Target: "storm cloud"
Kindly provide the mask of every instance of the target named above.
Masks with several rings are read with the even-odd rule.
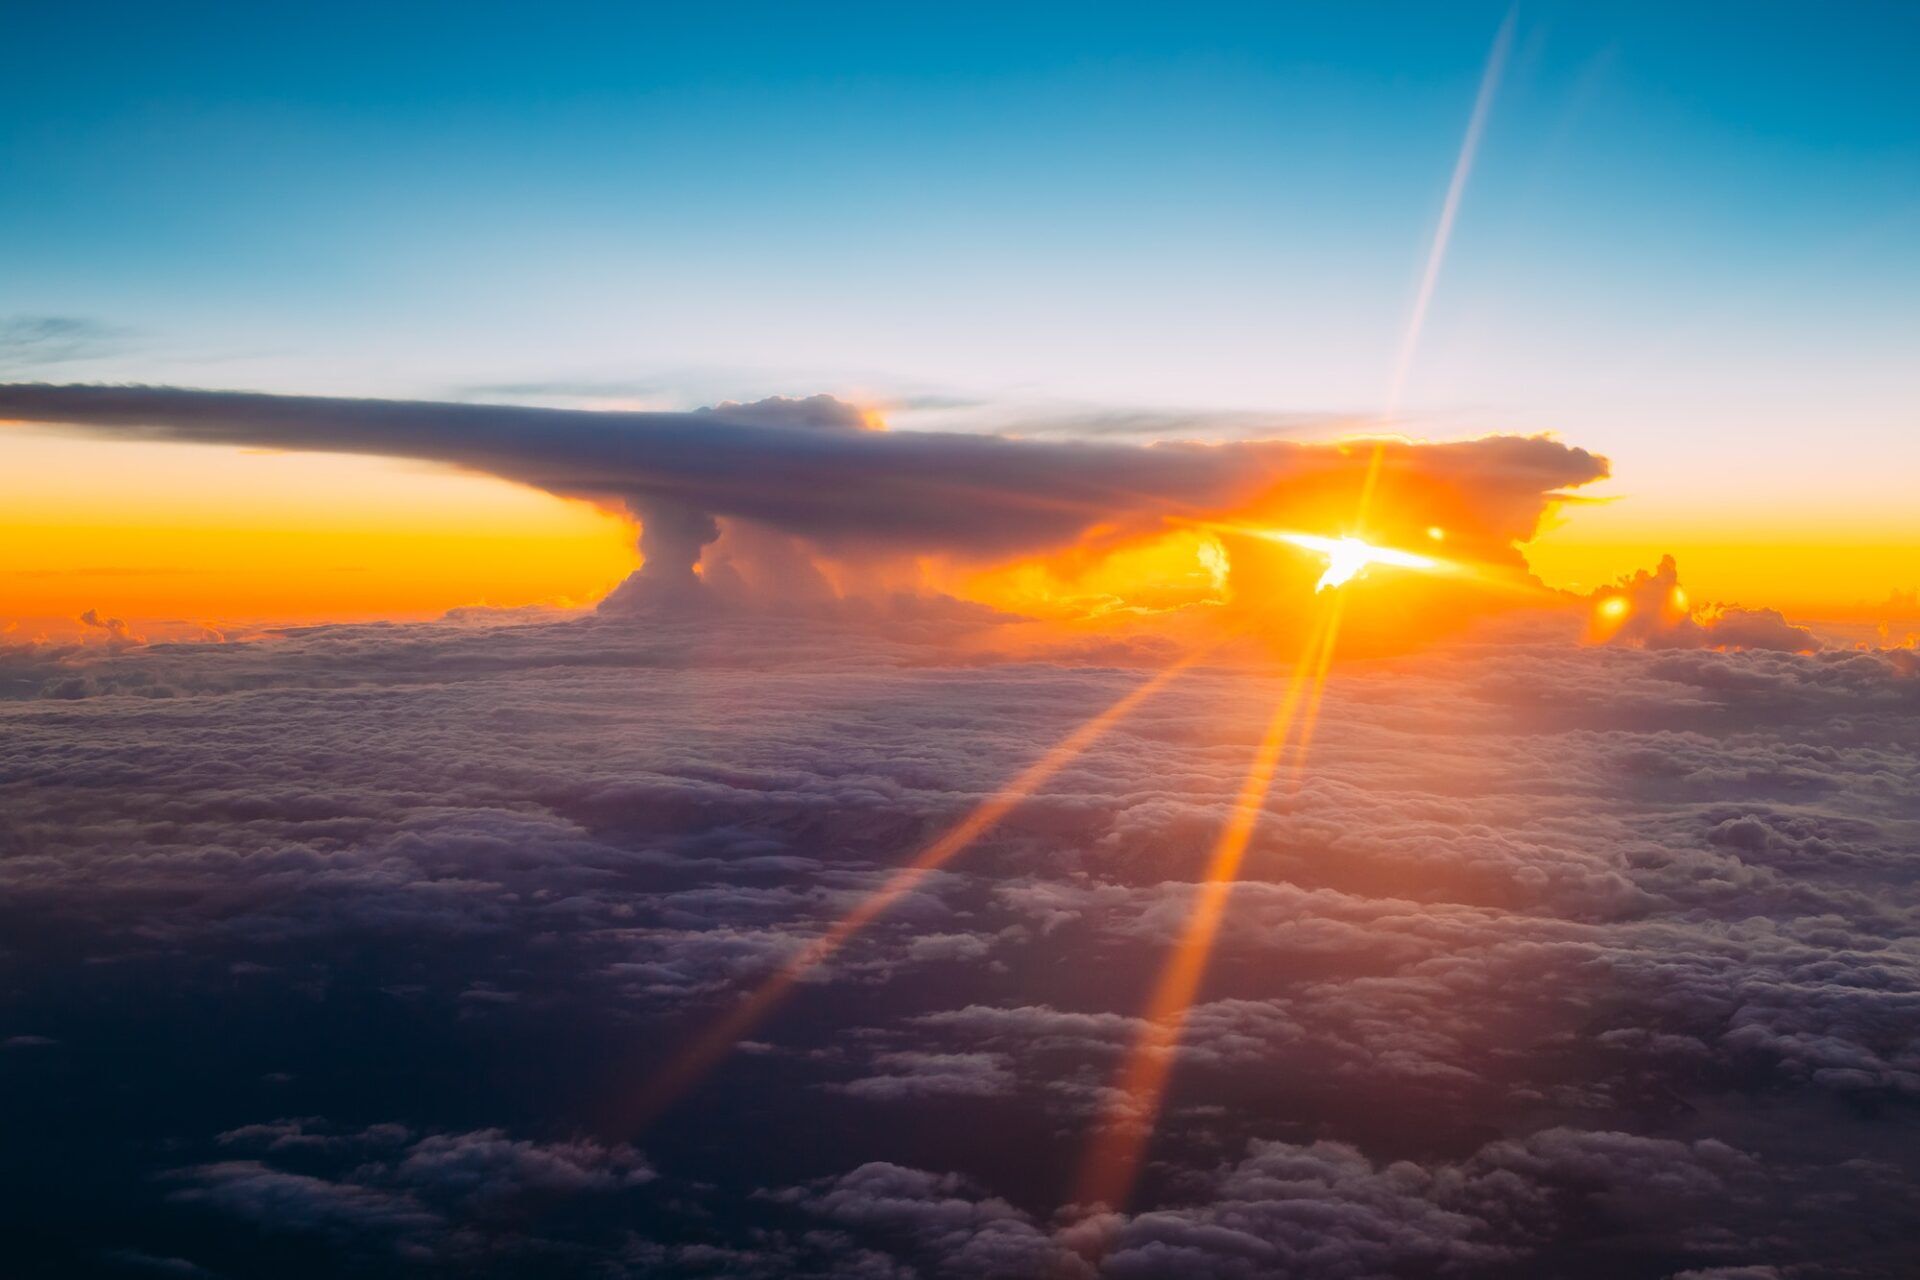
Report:
[[[870,429],[860,410],[826,396],[732,404],[685,413],[589,411],[472,404],[286,396],[162,387],[0,384],[0,417],[127,437],[426,459],[511,480],[550,492],[622,506],[640,520],[650,579],[684,587],[702,548],[719,536],[718,520],[749,521],[832,554],[1006,558],[1072,545],[1097,529],[1110,539],[1261,504],[1284,511],[1290,494],[1344,479],[1355,487],[1369,462],[1369,450],[1285,440],[1139,444]],[[1494,437],[1455,443],[1385,442],[1382,462],[1385,478],[1450,500],[1465,545],[1498,553],[1531,536],[1555,493],[1607,475],[1604,459],[1546,437]]]

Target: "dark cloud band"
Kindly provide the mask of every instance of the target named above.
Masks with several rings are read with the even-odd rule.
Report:
[[[0,417],[138,438],[417,458],[502,477],[555,493],[623,505],[649,528],[645,549],[658,572],[685,575],[722,518],[755,522],[837,553],[1012,557],[1070,544],[1098,529],[1122,534],[1263,503],[1284,503],[1291,488],[1319,485],[1365,467],[1365,455],[1342,445],[1281,440],[1137,445],[1107,441],[1030,440],[995,435],[867,430],[859,411],[829,397],[763,401],[684,413],[587,411],[452,403],[308,397],[137,386],[13,384],[0,387]],[[1492,437],[1454,444],[1387,443],[1385,465],[1446,492],[1470,495],[1483,540],[1496,544],[1527,538],[1554,492],[1604,477],[1605,460],[1548,438]]]

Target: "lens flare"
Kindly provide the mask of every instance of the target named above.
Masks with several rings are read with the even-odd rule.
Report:
[[[975,841],[1107,731],[1205,655],[1205,648],[1188,653],[1082,724],[926,848],[707,1029],[644,1084],[630,1111],[634,1128],[642,1127],[678,1098],[768,1015],[799,982],[826,962],[857,933],[913,891],[936,870]]]
[[[1460,206],[1512,42],[1516,11],[1511,9],[1495,37],[1450,180],[1410,313],[1396,355],[1381,418],[1390,420],[1397,413],[1444,262]]]
[[[1300,717],[1300,726],[1295,738],[1294,762],[1289,776],[1289,788],[1297,788],[1305,769],[1334,653],[1345,599],[1344,595],[1336,595],[1331,602],[1327,619],[1325,637],[1314,663],[1314,669],[1309,682],[1305,707]]]
[[[1357,537],[1332,539],[1269,530],[1260,535],[1328,553],[1330,576],[1339,565],[1331,551],[1349,543],[1381,555],[1347,556],[1352,571],[1330,584],[1324,574],[1315,595],[1331,587],[1337,590],[1311,631],[1238,794],[1232,815],[1218,838],[1186,924],[1155,985],[1144,1014],[1144,1028],[1127,1055],[1115,1082],[1113,1099],[1082,1164],[1074,1201],[1085,1208],[1124,1208],[1161,1107],[1172,1070],[1173,1057],[1200,986],[1249,841],[1263,811],[1287,742],[1299,715],[1299,727],[1288,790],[1298,789],[1337,642],[1345,596],[1336,589],[1374,561],[1393,564],[1395,556],[1429,565],[1425,557],[1374,547]],[[1351,527],[1364,529],[1385,458],[1385,442],[1375,442],[1360,490]]]
[[[1335,645],[1342,597],[1335,596],[1313,631],[1268,724],[1226,824],[1217,839],[1185,925],[1160,974],[1143,1013],[1144,1024],[1113,1083],[1113,1097],[1085,1159],[1074,1198],[1083,1207],[1123,1207],[1155,1123],[1171,1073],[1175,1053],[1196,996],[1251,836],[1266,808],[1267,797],[1303,702],[1307,705],[1293,773],[1296,780],[1303,765],[1306,740]]]
[[[1145,1024],[1115,1080],[1115,1097],[1082,1166],[1075,1200],[1084,1208],[1123,1208],[1161,1107],[1177,1047],[1199,988],[1251,835],[1267,805],[1267,796],[1298,714],[1299,730],[1290,783],[1297,786],[1304,768],[1338,634],[1344,595],[1336,594],[1312,632],[1252,762],[1228,822],[1217,841],[1185,927],[1159,977],[1145,1011]],[[1498,32],[1481,83],[1389,383],[1383,418],[1396,413],[1445,256],[1462,196],[1510,46],[1515,18],[1511,10]],[[1316,585],[1316,594],[1344,587],[1376,564],[1431,571],[1448,567],[1446,562],[1372,544],[1353,534],[1336,537],[1257,528],[1246,532],[1322,554],[1328,565]],[[1364,529],[1385,454],[1385,442],[1375,442],[1351,528]],[[1434,525],[1426,530],[1432,541],[1444,541],[1444,531]]]

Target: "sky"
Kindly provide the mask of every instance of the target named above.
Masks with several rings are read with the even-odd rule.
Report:
[[[1905,1280],[1920,1217],[1920,506],[1914,503],[1920,12],[1899,5],[575,6],[12,6],[0,24],[0,834],[0,1274],[25,1280],[530,1280]]]
[[[239,7],[37,9],[8,17],[15,46],[41,49],[1,85],[0,376],[17,381],[135,382],[307,394],[665,409],[824,392],[879,409],[899,429],[1088,433],[1143,414],[1163,439],[1265,430],[1324,439],[1377,425],[1425,439],[1549,431],[1611,459],[1614,476],[1559,513],[1528,559],[1549,583],[1586,590],[1673,554],[1704,598],[1851,615],[1919,579],[1913,294],[1920,281],[1920,96],[1907,73],[1918,20],[1906,6],[1522,5],[1401,394],[1389,385],[1468,117],[1506,6],[1314,6],[735,7],[717,16],[655,7],[377,7],[304,14]],[[80,441],[27,428],[0,441],[9,617],[66,620],[84,608],[147,618],[310,620],[435,614],[454,605],[596,600],[634,566],[630,532],[596,511],[421,465]]]

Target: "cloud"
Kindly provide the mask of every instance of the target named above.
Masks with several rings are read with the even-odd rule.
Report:
[[[624,507],[642,524],[643,581],[662,591],[685,592],[702,549],[719,537],[721,521],[746,521],[831,557],[898,561],[926,555],[990,562],[1068,548],[1096,535],[1108,544],[1187,522],[1257,509],[1268,513],[1307,510],[1335,490],[1348,505],[1370,463],[1371,449],[1280,440],[1154,444],[1018,439],[993,435],[869,430],[860,411],[824,396],[731,404],[689,413],[599,412],[456,403],[332,399],[157,387],[0,385],[0,416],[128,437],[419,458],[495,475],[555,493]],[[1557,492],[1604,477],[1604,459],[1546,438],[1491,437],[1458,443],[1383,442],[1382,482],[1395,528],[1445,523],[1460,550],[1511,561],[1513,542],[1529,538]]]
[[[1267,800],[1226,913],[1134,1203],[1090,1218],[1068,1203],[1078,1160],[1267,718],[1290,673],[1236,656],[1192,667],[845,948],[643,1134],[625,1117],[650,1072],[1052,742],[1141,682],[1150,646],[1056,660],[956,657],[943,622],[690,611],[647,619],[473,614],[430,624],[302,628],[221,644],[38,647],[16,660],[17,695],[0,703],[0,932],[9,969],[0,1022],[60,1047],[11,1051],[0,1120],[37,1176],[11,1193],[53,1275],[111,1247],[233,1274],[268,1274],[285,1248],[311,1250],[315,1268],[386,1277],[431,1263],[472,1275],[1025,1276],[1044,1264],[1067,1276],[1651,1275],[1747,1268],[1897,1277],[1919,1209],[1920,915],[1906,890],[1920,809],[1920,685],[1891,652],[1670,649],[1491,640],[1335,671],[1305,770]]]
[[[939,1274],[959,1276],[1045,1275],[1066,1260],[1064,1251],[1009,1202],[983,1193],[957,1174],[934,1174],[885,1162],[870,1162],[846,1174],[786,1192],[777,1198],[838,1224],[911,1242],[901,1252],[932,1261]]]
[[[410,1197],[367,1186],[339,1183],[307,1175],[280,1171],[255,1161],[224,1161],[195,1168],[185,1175],[196,1185],[174,1194],[175,1203],[201,1205],[282,1230],[414,1233],[433,1231],[444,1225],[440,1218]]]
[[[1227,439],[1236,440],[1294,434],[1352,434],[1364,430],[1371,421],[1366,415],[1347,415],[1242,411],[1155,409],[1121,409],[1092,407],[1019,412],[1007,429],[1008,434],[1026,437],[1064,436],[1151,439]]]
[[[1675,558],[1665,555],[1653,571],[1640,570],[1588,595],[1598,632],[1608,643],[1659,649],[1724,648],[1809,652],[1821,648],[1821,643],[1808,629],[1791,624],[1778,611],[1718,605],[1696,610],[1681,586]]]
[[[1622,1201],[1683,1224],[1690,1213],[1738,1199],[1752,1166],[1740,1153],[1710,1142],[1691,1145],[1614,1133],[1547,1129],[1525,1140],[1493,1142],[1458,1164],[1374,1163],[1349,1145],[1253,1141],[1246,1156],[1222,1177],[1203,1208],[1165,1210],[1136,1216],[1118,1230],[1102,1272],[1115,1277],[1253,1277],[1280,1273],[1342,1278],[1424,1272],[1483,1274],[1526,1258],[1578,1203],[1623,1208]]]
[[[1012,1093],[1014,1080],[1001,1056],[983,1053],[931,1053],[920,1051],[900,1051],[880,1054],[874,1063],[879,1073],[836,1086],[839,1091],[858,1097],[881,1100],[908,1100],[938,1095],[989,1097]]]
[[[531,1206],[614,1196],[651,1184],[658,1175],[632,1147],[577,1139],[546,1143],[511,1137],[499,1128],[413,1137],[404,1126],[383,1123],[358,1131],[334,1131],[320,1118],[247,1125],[219,1136],[222,1146],[256,1146],[275,1160],[227,1159],[168,1172],[171,1203],[247,1221],[269,1233],[318,1233],[335,1241],[347,1256],[420,1260],[471,1255],[476,1266],[488,1259],[545,1252],[550,1247],[536,1235],[509,1225]],[[311,1172],[288,1169],[278,1163],[296,1159],[319,1160]]]
[[[461,1134],[430,1135],[411,1145],[387,1175],[397,1184],[418,1188],[437,1199],[482,1205],[534,1193],[575,1194],[610,1191],[646,1185],[658,1176],[641,1156],[627,1145],[608,1147],[585,1139],[546,1144],[511,1138],[497,1128]]]
[[[135,646],[146,643],[144,637],[134,633],[128,624],[120,618],[102,618],[95,609],[90,608],[78,616],[77,620],[86,627],[103,631],[108,645],[115,648]]]
[[[37,370],[49,366],[96,358],[121,350],[129,334],[123,329],[81,317],[38,315],[16,315],[0,319],[0,370]]]
[[[49,1037],[29,1033],[12,1035],[0,1041],[0,1049],[13,1050],[23,1050],[53,1047],[59,1045],[59,1041]]]
[[[1066,1217],[1052,1230],[963,1177],[877,1162],[772,1197],[852,1230],[866,1249],[880,1248],[938,1275],[961,1277],[1032,1275],[1110,1277],[1114,1280],[1252,1280],[1272,1274],[1342,1280],[1405,1274],[1518,1274],[1555,1232],[1592,1216],[1661,1221],[1683,1235],[1701,1212],[1760,1212],[1769,1189],[1764,1173],[1744,1154],[1718,1143],[1652,1140],[1621,1133],[1550,1128],[1523,1140],[1496,1140],[1456,1163],[1375,1162],[1347,1143],[1253,1140],[1240,1159],[1204,1185],[1201,1203],[1129,1215],[1110,1213]],[[1721,1241],[1702,1238],[1700,1248],[1718,1252]]]

